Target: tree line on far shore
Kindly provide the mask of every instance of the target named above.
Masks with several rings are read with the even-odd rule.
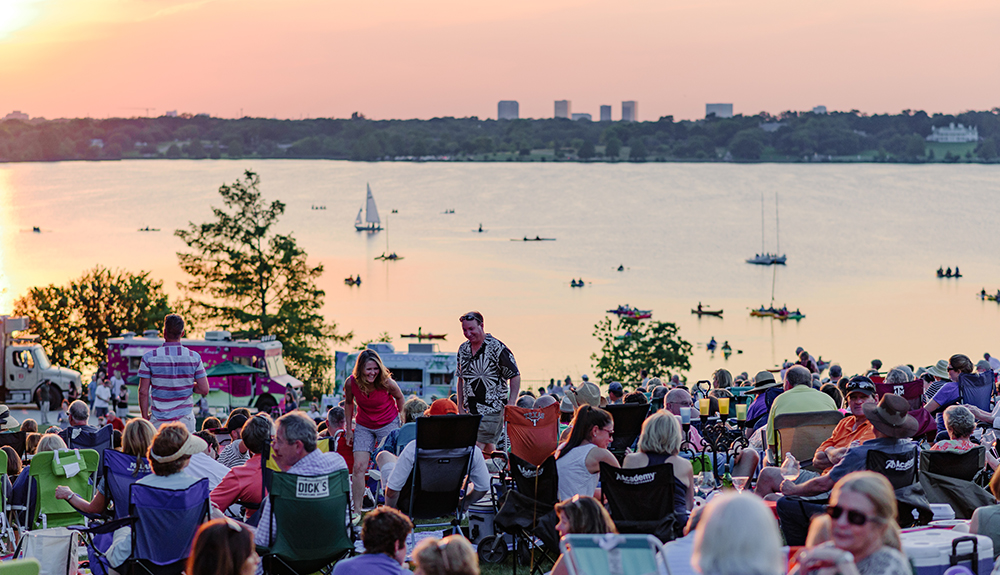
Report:
[[[824,114],[797,112],[676,121],[669,115],[650,122],[597,122],[562,119],[487,120],[448,117],[425,120],[369,120],[357,113],[350,119],[275,120],[258,118],[224,119],[204,115],[154,118],[0,121],[0,162],[127,159],[132,158],[198,159],[243,158],[344,159],[368,161],[438,159],[486,161],[780,161],[1000,162],[1000,107],[989,111],[971,111],[953,115],[906,110],[896,115],[868,115],[855,111]],[[978,127],[979,143],[934,145],[925,141],[932,129],[952,123]]]

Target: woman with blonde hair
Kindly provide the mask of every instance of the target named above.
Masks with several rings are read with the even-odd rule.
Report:
[[[693,469],[691,463],[678,455],[683,441],[682,431],[678,419],[669,411],[662,410],[649,417],[643,422],[641,434],[638,443],[638,451],[624,456],[623,468],[639,468],[667,463],[673,465],[674,483],[674,510],[681,522],[685,522],[688,514],[694,505],[693,492]]]
[[[146,419],[137,418],[129,420],[122,435],[122,453],[136,457],[135,474],[144,469],[148,472],[149,466],[146,455],[155,435],[156,431],[152,424]],[[88,501],[73,492],[69,487],[61,486],[56,487],[55,494],[56,499],[64,499],[73,507],[79,511],[92,514],[99,514],[104,512],[110,500],[106,484],[103,478],[98,476],[93,500]]]
[[[713,498],[706,506],[696,530],[691,565],[704,575],[780,575],[784,573],[785,564],[777,522],[772,512],[759,497],[748,494],[724,493]]]
[[[906,556],[901,553],[900,530],[896,522],[897,506],[892,486],[884,476],[870,471],[863,471],[847,474],[834,486],[827,511],[832,523],[832,541],[818,546],[803,553],[800,557],[801,573],[805,575],[815,571],[845,575],[911,575],[911,568]]]
[[[478,557],[468,540],[460,535],[451,535],[440,540],[431,538],[421,541],[413,551],[412,557],[416,566],[415,575],[479,575]]]
[[[401,426],[400,418],[404,403],[404,396],[376,351],[367,348],[359,354],[352,375],[344,382],[344,405],[346,425],[344,436],[346,443],[352,446],[354,458],[351,475],[352,497],[355,512],[361,514],[365,482],[370,459],[376,448],[391,432]]]

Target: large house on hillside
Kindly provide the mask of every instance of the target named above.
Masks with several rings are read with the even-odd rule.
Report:
[[[960,143],[977,142],[979,139],[978,132],[978,128],[974,126],[967,127],[960,124],[951,123],[946,127],[932,127],[932,134],[926,137],[926,141],[942,143]]]

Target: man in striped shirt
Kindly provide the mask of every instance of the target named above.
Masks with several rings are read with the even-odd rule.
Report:
[[[171,314],[166,316],[163,329],[165,344],[143,355],[139,372],[139,403],[142,417],[151,421],[157,428],[162,424],[177,421],[181,422],[193,433],[195,429],[195,419],[193,413],[193,394],[208,395],[209,389],[206,373],[199,354],[181,345],[180,340],[184,334],[184,320],[179,315]]]

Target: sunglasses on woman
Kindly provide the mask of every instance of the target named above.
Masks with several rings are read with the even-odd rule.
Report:
[[[848,510],[838,506],[828,506],[826,512],[834,521],[838,520],[846,511],[848,523],[855,526],[863,526],[869,521],[879,521],[879,518],[871,517],[871,518],[860,512],[853,510]]]

